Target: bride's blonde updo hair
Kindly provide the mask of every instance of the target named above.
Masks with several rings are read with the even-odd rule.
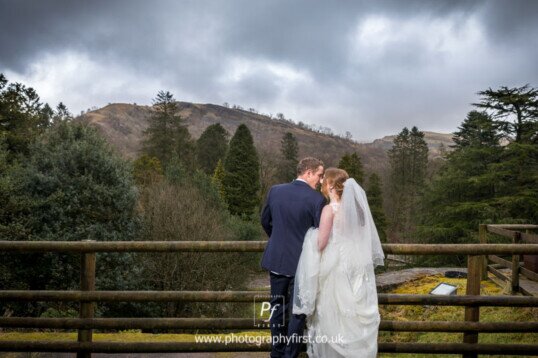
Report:
[[[334,188],[336,195],[341,198],[344,188],[344,183],[349,177],[348,173],[345,170],[337,168],[327,168],[324,173],[323,184],[321,188],[322,194],[329,200],[329,192],[330,188]]]

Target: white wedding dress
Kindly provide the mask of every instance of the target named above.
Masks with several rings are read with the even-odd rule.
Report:
[[[383,264],[384,257],[378,235],[368,205],[364,191],[353,179],[347,179],[340,204],[331,204],[335,213],[332,231],[324,251],[320,254],[317,243],[318,229],[311,228],[306,235],[295,278],[293,314],[307,314],[306,334],[308,338],[307,353],[310,358],[354,357],[375,358],[377,353],[377,338],[380,319],[374,271],[374,266]]]

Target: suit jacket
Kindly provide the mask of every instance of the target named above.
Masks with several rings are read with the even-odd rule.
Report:
[[[310,227],[319,227],[320,218],[322,209],[325,204],[325,200],[323,196],[304,182],[299,180],[295,180],[290,183],[273,186],[268,193],[267,200],[261,215],[261,223],[269,238],[261,263],[261,267],[269,271],[274,271],[280,274],[294,276],[296,271],[305,235]]]

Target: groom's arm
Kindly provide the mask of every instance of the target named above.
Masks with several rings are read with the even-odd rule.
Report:
[[[270,204],[270,198],[272,189],[268,192],[266,203],[263,209],[261,216],[261,224],[268,237],[270,237],[272,232],[272,218]]]

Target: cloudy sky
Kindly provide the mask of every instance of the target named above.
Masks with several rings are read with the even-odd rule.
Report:
[[[450,132],[455,130],[477,99],[476,92],[490,87],[531,85],[538,87],[538,1],[510,0],[468,1],[448,0],[416,1],[412,0],[374,1],[254,0],[135,1],[119,0],[65,1],[41,0],[0,0],[0,70],[11,81],[19,81],[35,88],[43,100],[55,105],[62,100],[75,115],[93,106],[99,107],[116,102],[149,104],[160,89],[171,91],[178,100],[202,103],[230,103],[272,114],[280,112],[296,121],[331,127],[337,133],[351,132],[356,139],[365,141],[395,133],[405,126],[417,126],[423,130]]]

